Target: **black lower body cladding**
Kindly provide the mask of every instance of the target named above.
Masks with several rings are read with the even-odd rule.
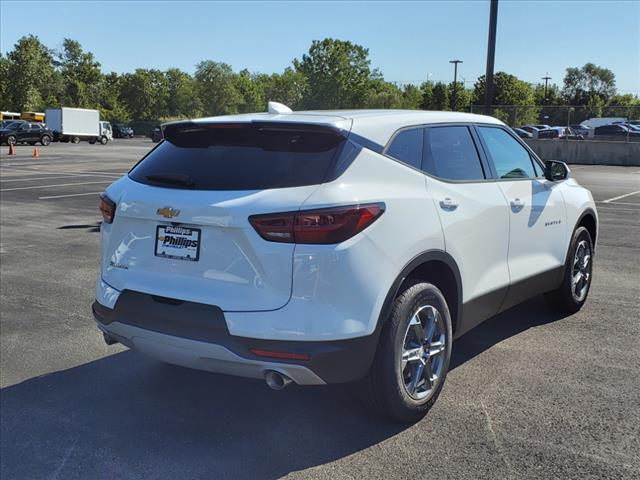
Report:
[[[374,357],[379,335],[378,330],[369,336],[343,340],[329,341],[305,341],[269,340],[235,336],[229,333],[222,310],[215,306],[160,297],[132,291],[123,291],[113,309],[108,308],[97,302],[92,306],[94,316],[98,323],[106,327],[115,322],[171,336],[219,345],[244,358],[266,360],[257,356],[250,350],[293,353],[307,356],[309,360],[298,360],[276,359],[277,363],[286,363],[303,365],[311,370],[327,383],[343,383],[358,380],[366,376]]]

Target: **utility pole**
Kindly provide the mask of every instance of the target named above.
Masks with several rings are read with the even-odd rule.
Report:
[[[547,94],[548,88],[548,81],[553,77],[548,76],[548,72],[545,77],[543,77],[541,78],[545,81],[544,94],[544,100],[545,106],[548,102],[548,98]]]
[[[485,115],[490,115],[493,95],[493,79],[495,55],[496,33],[498,6],[498,0],[491,0],[490,7],[489,29],[488,44],[487,59],[485,81],[485,92],[484,111]]]
[[[452,105],[452,111],[456,111],[457,97],[457,68],[459,63],[463,63],[463,61],[457,59],[449,61],[449,63],[454,63],[454,82],[453,86]]]
[[[548,75],[548,71],[546,75],[547,76],[545,76],[541,78],[545,81],[544,92],[544,105],[542,115],[542,123],[546,123],[546,121],[544,121],[548,119],[547,109],[548,101],[548,81],[552,78]]]

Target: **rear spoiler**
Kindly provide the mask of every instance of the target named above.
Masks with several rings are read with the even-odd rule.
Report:
[[[167,123],[160,126],[163,134],[163,138],[174,143],[180,135],[187,134],[196,134],[199,132],[203,133],[207,131],[218,131],[224,129],[231,129],[254,128],[260,130],[272,131],[307,132],[315,132],[345,138],[349,135],[349,131],[338,128],[332,125],[326,125],[314,123],[272,121],[223,122],[195,122],[190,120]]]

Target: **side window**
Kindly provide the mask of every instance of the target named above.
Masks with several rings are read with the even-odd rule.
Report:
[[[403,162],[415,168],[420,169],[421,165],[423,146],[423,128],[414,128],[401,131],[396,135],[387,149],[386,154]]]
[[[479,156],[469,129],[465,126],[445,126],[443,127],[431,127],[426,129],[426,146],[424,171],[434,176],[447,180],[465,180],[469,181],[485,179]]]
[[[537,176],[533,166],[532,160],[527,150],[509,134],[505,130],[495,127],[479,127],[478,130],[487,147],[489,155],[494,165],[497,172],[498,178],[533,178]]]

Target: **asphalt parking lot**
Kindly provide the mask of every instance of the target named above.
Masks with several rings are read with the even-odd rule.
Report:
[[[154,145],[147,139],[118,140],[106,146],[56,144],[39,148],[40,158],[32,158],[32,147],[21,146],[11,158],[3,145],[0,161],[0,244],[1,274],[0,343],[0,475],[1,479],[232,478],[316,478],[320,479],[493,478],[640,478],[640,174],[640,167],[574,166],[572,175],[592,190],[600,213],[600,231],[592,290],[584,310],[565,319],[548,310],[541,298],[535,298],[483,324],[454,343],[453,366],[439,400],[426,419],[413,426],[390,425],[369,414],[360,401],[357,386],[293,387],[278,392],[269,390],[263,382],[222,376],[166,365],[118,346],[107,347],[95,328],[90,309],[98,263],[98,194]]]

